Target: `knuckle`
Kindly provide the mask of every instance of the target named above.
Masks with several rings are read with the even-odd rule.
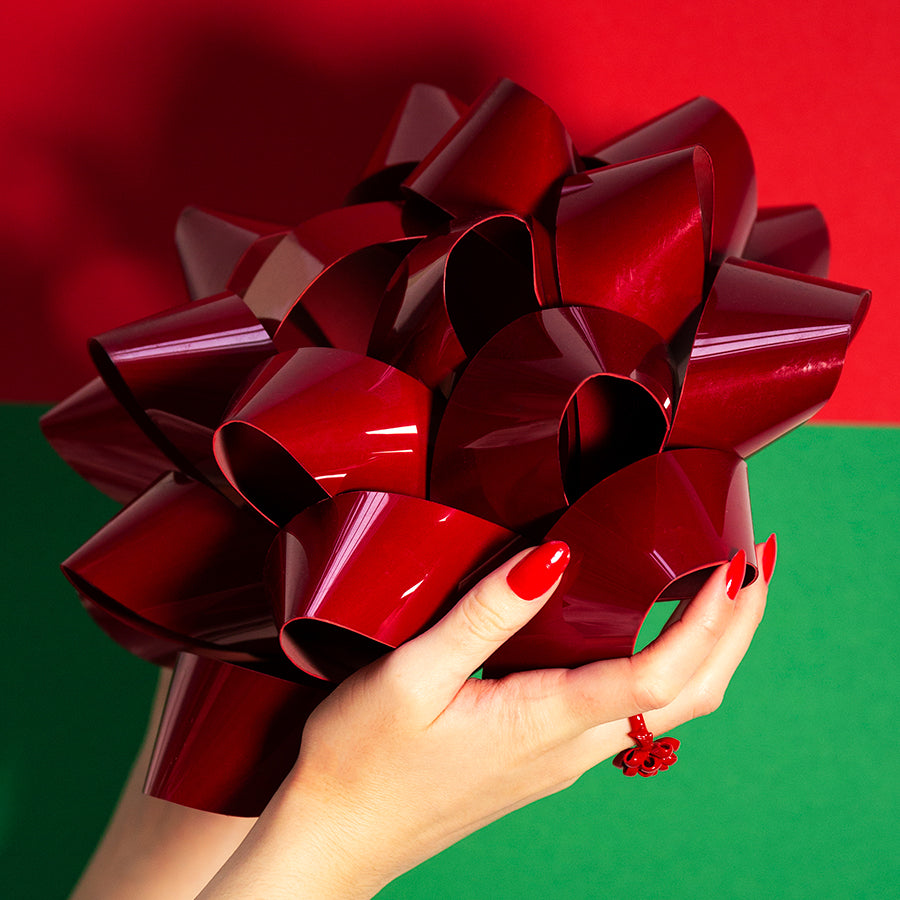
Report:
[[[765,597],[765,593],[761,598],[750,607],[749,614],[752,624],[755,629],[763,621],[766,606]]]
[[[704,639],[711,643],[713,643],[718,640],[722,633],[724,625],[723,617],[712,613],[708,613],[700,617],[694,624],[694,626]]]
[[[720,708],[724,699],[724,691],[714,688],[710,686],[704,685],[699,691],[692,709],[692,718],[697,718],[712,714]]]
[[[381,695],[389,699],[391,705],[396,707],[415,706],[418,701],[422,690],[420,680],[409,676],[404,660],[399,650],[386,655],[376,662],[373,667],[373,681]]]
[[[640,710],[645,711],[660,709],[670,704],[677,695],[677,689],[666,678],[655,672],[640,672],[634,681],[632,691],[633,701]]]
[[[510,635],[515,629],[506,620],[502,612],[496,608],[488,590],[481,586],[476,586],[460,606],[460,614],[471,634],[480,640],[493,643],[497,638]]]

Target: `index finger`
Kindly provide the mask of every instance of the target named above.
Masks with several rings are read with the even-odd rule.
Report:
[[[736,596],[743,580],[746,563],[745,553],[741,549],[729,563],[718,568],[686,608],[682,617],[636,656],[590,663],[562,674],[560,690],[552,700],[559,708],[557,713],[574,735],[599,724],[664,707],[672,702],[712,652],[734,616]]]
[[[510,637],[537,613],[555,589],[569,560],[569,547],[562,541],[551,541],[516,556],[490,574],[471,590],[437,623],[424,633],[398,648],[390,656],[395,671],[414,677],[437,712],[442,711],[458,692],[462,684]]]

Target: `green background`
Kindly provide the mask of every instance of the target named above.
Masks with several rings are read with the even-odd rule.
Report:
[[[671,900],[715,897],[878,898],[895,895],[899,872],[894,827],[898,781],[893,699],[897,677],[893,636],[899,574],[900,429],[807,426],[760,453],[749,465],[758,540],[776,530],[781,550],[764,623],[719,712],[673,731],[683,742],[677,768],[654,779],[625,779],[609,763],[592,770],[570,789],[492,825],[403,877],[380,895],[385,898],[580,898],[659,895]],[[99,836],[140,738],[155,677],[154,669],[121,650],[92,625],[56,565],[114,513],[116,506],[81,481],[44,445],[36,426],[38,407],[2,407],[3,581],[5,589],[2,666],[5,684],[0,745],[0,841],[5,898],[64,898]]]

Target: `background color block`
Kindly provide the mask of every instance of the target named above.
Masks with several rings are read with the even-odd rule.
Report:
[[[607,763],[584,776],[575,787],[495,824],[413,871],[383,892],[383,898],[464,900],[485,895],[500,900],[664,896],[672,900],[703,898],[879,898],[898,875],[893,822],[898,796],[893,757],[892,688],[897,682],[894,630],[900,550],[896,526],[900,428],[803,427],[750,461],[751,490],[759,540],[777,530],[781,552],[764,624],[719,713],[674,730],[683,743],[677,768],[652,780],[625,779]],[[2,540],[6,594],[2,663],[5,691],[0,762],[0,861],[10,900],[63,897],[95,844],[139,741],[154,679],[153,668],[127,655],[92,625],[56,564],[115,512],[115,507],[72,474],[43,442],[35,424],[41,408],[0,407],[2,494],[6,501]]]
[[[80,386],[89,376],[84,338],[182,301],[184,293],[172,239],[176,215],[189,203],[290,225],[339,203],[361,170],[402,94],[415,80],[436,83],[469,102],[502,74],[519,82],[556,109],[580,149],[589,151],[601,140],[704,93],[732,112],[749,137],[763,205],[816,203],[827,217],[833,245],[831,278],[874,290],[870,320],[850,355],[850,366],[822,420],[900,423],[896,355],[899,339],[896,208],[900,207],[896,4],[890,0],[823,0],[815,5],[774,0],[604,2],[600,0],[502,0],[382,0],[233,2],[229,0],[47,0],[42,4],[5,3],[0,10],[0,33],[13,35],[0,58],[0,265],[4,317],[0,337],[0,400],[49,402]]]
[[[557,110],[581,149],[703,92],[733,112],[750,139],[763,205],[815,202],[831,226],[833,279],[873,289],[873,305],[838,389],[819,421],[900,424],[897,209],[900,205],[896,4],[885,0],[794,4],[771,0],[621,3],[454,0],[349,0],[345,3],[207,0],[51,0],[3,5],[0,104],[0,401],[47,403],[90,378],[84,338],[185,299],[172,239],[176,215],[188,203],[290,224],[337,204],[361,168],[404,89],[417,79],[439,84],[469,101],[501,74],[514,78]],[[781,553],[763,626],[719,713],[673,731],[684,742],[677,768],[653,780],[626,780],[607,763],[583,777],[575,787],[479,832],[384,890],[386,900],[517,900],[662,896],[667,900],[885,897],[900,880],[895,833],[896,609],[900,579],[900,429],[831,426],[803,427],[750,461],[757,538],[777,530]],[[0,407],[0,493],[4,514],[0,547],[5,591],[0,719],[0,894],[11,900],[64,898],[100,835],[142,734],[156,672],[115,645],[90,622],[57,565],[117,510],[75,475],[43,443],[35,423],[44,406]]]

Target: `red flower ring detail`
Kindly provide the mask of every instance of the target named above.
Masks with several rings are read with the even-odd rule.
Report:
[[[631,729],[628,735],[636,741],[638,746],[621,751],[613,760],[614,765],[622,770],[625,776],[632,777],[637,774],[643,777],[651,777],[671,767],[677,760],[675,753],[681,744],[676,738],[666,737],[655,740],[647,728],[642,715],[636,715],[629,718]]]
[[[655,600],[691,598],[712,570],[742,550],[755,559],[745,458],[810,417],[834,391],[848,346],[867,310],[869,292],[824,280],[829,237],[814,206],[757,210],[754,168],[747,143],[736,122],[713,101],[700,97],[582,155],[551,108],[513,82],[502,81],[469,107],[435,87],[415,86],[401,105],[346,205],[290,228],[189,208],[175,230],[191,302],[94,338],[89,348],[101,376],[46,414],[41,424],[54,447],[82,476],[127,506],[63,564],[64,571],[101,627],[133,653],[176,669],[146,785],[154,796],[221,813],[257,815],[291,765],[304,719],[339,679],[429,626],[482,574],[525,545],[555,538],[568,543],[573,557],[558,591],[535,618],[486,663],[487,675],[628,655]],[[619,757],[626,774],[650,775],[673,763],[677,741],[635,731],[639,746]]]

